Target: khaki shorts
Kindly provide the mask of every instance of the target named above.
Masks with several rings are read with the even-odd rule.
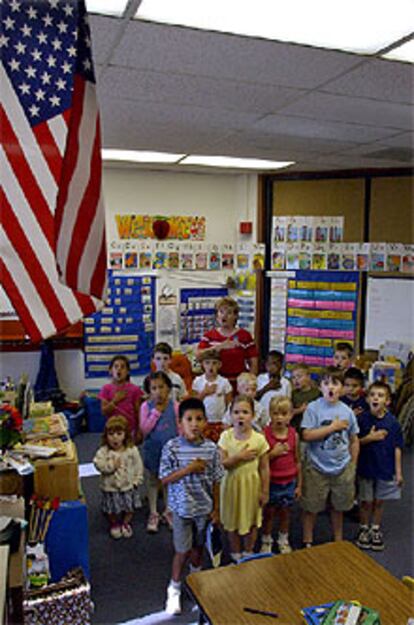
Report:
[[[305,464],[303,479],[303,493],[301,501],[301,505],[304,510],[313,513],[318,513],[324,510],[329,496],[333,508],[337,511],[345,511],[349,510],[353,507],[355,492],[355,475],[356,469],[355,465],[350,462],[339,475],[331,475],[322,473],[315,468],[309,463]]]

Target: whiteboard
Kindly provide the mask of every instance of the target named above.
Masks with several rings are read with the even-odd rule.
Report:
[[[387,340],[401,342],[414,347],[414,279],[404,278],[386,278],[368,277],[366,326],[365,331],[365,349],[378,349]]]

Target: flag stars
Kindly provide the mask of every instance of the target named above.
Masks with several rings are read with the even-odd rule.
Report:
[[[37,17],[37,10],[30,6],[27,10],[27,14],[29,19],[36,19]]]
[[[61,78],[59,78],[55,83],[58,90],[65,90],[66,86],[66,81],[65,81]]]
[[[47,63],[50,68],[55,67],[56,67],[56,58],[51,55],[49,55],[47,59]]]
[[[11,30],[14,28],[15,20],[8,16],[4,21],[4,26],[6,30]]]
[[[47,84],[51,84],[51,74],[50,74],[45,71],[41,76],[41,79],[44,85]]]
[[[75,57],[76,55],[76,49],[73,45],[68,48],[67,47],[67,52],[70,57]]]
[[[73,7],[68,4],[66,4],[63,8],[63,10],[67,17],[72,16],[73,14]]]
[[[51,9],[57,9],[59,1],[60,0],[49,0],[49,2]]]
[[[36,62],[40,62],[42,57],[42,53],[36,48],[31,53],[32,56],[34,61]]]
[[[71,73],[71,66],[68,62],[64,62],[61,67],[64,73]]]
[[[55,51],[61,50],[62,46],[62,42],[59,39],[55,38],[52,42],[52,46]]]
[[[50,97],[49,100],[52,106],[59,106],[60,104],[61,98],[55,95],[54,95]]]
[[[57,26],[58,30],[59,30],[60,34],[63,34],[67,32],[67,28],[68,28],[67,24],[61,21]]]
[[[87,71],[91,69],[92,65],[90,60],[89,59],[85,59],[83,62],[83,67],[85,71]]]
[[[47,42],[47,37],[45,33],[41,32],[37,35],[37,38],[39,42],[40,45],[46,44]]]
[[[3,47],[7,46],[10,38],[5,36],[6,35],[0,35],[0,48]]]
[[[14,46],[18,54],[24,54],[26,49],[26,45],[21,42],[19,42]]]
[[[35,93],[35,98],[36,96],[37,101],[44,101],[45,97],[45,91],[39,88]]]
[[[49,27],[52,26],[53,22],[53,20],[49,13],[42,18],[42,19],[44,23],[45,27]]]
[[[26,83],[23,83],[18,86],[18,87],[21,91],[22,95],[26,95],[30,94],[30,85]]]
[[[21,3],[16,0],[12,0],[10,3],[10,8],[12,12],[16,12],[19,11]]]
[[[91,40],[89,36],[86,36],[84,40],[85,46],[89,48],[91,47]]]
[[[26,24],[25,23],[21,29],[20,29],[23,35],[23,37],[30,37],[31,35],[32,28],[30,27]]]
[[[12,58],[9,63],[10,70],[13,71],[19,71],[20,69],[20,61],[14,58]]]
[[[37,70],[32,66],[29,66],[24,70],[27,75],[28,78],[35,78]]]
[[[30,116],[35,117],[39,115],[40,108],[34,104],[33,105],[29,107]]]

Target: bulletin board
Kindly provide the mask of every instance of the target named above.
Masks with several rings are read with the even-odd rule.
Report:
[[[139,375],[147,373],[150,368],[151,355],[155,340],[155,277],[148,275],[126,275],[118,272],[108,271],[108,300],[106,306],[99,312],[84,319],[84,355],[85,377],[106,377],[108,373],[108,365],[114,355],[121,354],[129,358],[132,375]]]
[[[414,277],[378,277],[368,276],[367,295],[367,307],[365,337],[364,344],[365,349],[378,349],[387,340],[399,342],[414,346]]]
[[[215,304],[218,299],[228,294],[228,288],[182,288],[180,291],[180,341],[181,345],[185,345],[198,343],[205,332],[213,328],[215,324]]]
[[[356,340],[359,287],[359,272],[331,271],[296,271],[294,279],[290,278],[287,285],[287,295],[285,349],[285,358],[288,368],[299,362],[303,362],[316,370],[333,364],[333,355],[336,343],[344,341],[354,345]]]

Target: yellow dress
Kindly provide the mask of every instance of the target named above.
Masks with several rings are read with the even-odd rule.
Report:
[[[253,526],[260,527],[262,523],[262,509],[259,505],[259,499],[261,492],[261,481],[259,471],[259,458],[268,451],[269,446],[264,436],[253,429],[249,438],[244,440],[235,439],[233,427],[222,433],[218,442],[218,446],[228,453],[230,457],[238,453],[247,445],[249,449],[257,450],[258,454],[254,460],[241,463],[226,471],[220,487],[220,515],[224,529],[228,531],[235,531],[241,535],[248,534]]]

